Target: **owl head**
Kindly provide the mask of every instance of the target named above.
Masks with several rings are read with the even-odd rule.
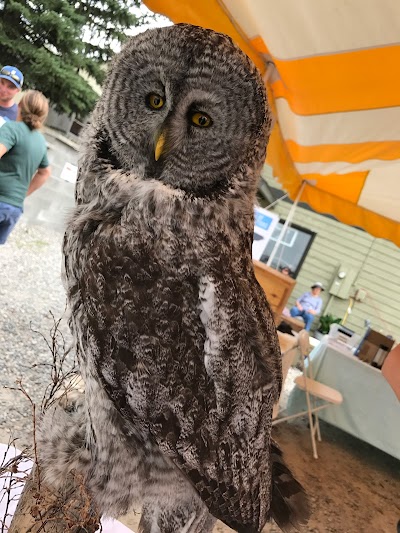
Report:
[[[93,115],[88,145],[92,153],[92,161],[122,171],[125,177],[131,175],[144,180],[156,180],[190,195],[200,197],[212,197],[232,191],[236,187],[244,187],[255,191],[259,172],[264,159],[270,124],[264,85],[261,76],[252,62],[227,36],[208,29],[185,24],[179,24],[169,27],[149,30],[131,39],[114,59],[108,73],[103,92]],[[233,182],[240,175],[240,181]]]

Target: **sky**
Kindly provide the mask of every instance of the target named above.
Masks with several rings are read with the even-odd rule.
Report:
[[[173,24],[169,19],[161,15],[156,15],[156,20],[152,20],[150,24],[142,25],[141,26],[132,28],[128,33],[131,35],[136,35],[146,30],[151,28],[168,26]],[[134,13],[137,17],[148,14],[153,14],[143,3],[140,8],[134,9]]]
[[[133,27],[126,31],[126,36],[134,36],[147,30],[153,28],[169,26],[173,24],[169,19],[161,15],[156,14],[156,18],[151,20],[148,24],[144,24],[139,26]],[[140,8],[133,8],[132,10],[135,16],[139,18],[144,15],[149,15],[153,14],[142,2]],[[98,39],[94,39],[91,35],[89,31],[86,31],[83,36],[85,42],[91,42],[97,44],[99,43]],[[118,53],[121,49],[121,43],[113,42],[111,46],[114,53]],[[97,92],[101,89],[98,88]],[[1,6],[1,0],[0,1]]]

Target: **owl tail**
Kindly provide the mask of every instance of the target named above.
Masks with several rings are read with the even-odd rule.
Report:
[[[306,524],[310,515],[310,508],[307,496],[301,484],[294,478],[292,473],[283,461],[282,452],[272,440],[271,447],[272,479],[272,498],[270,510],[271,516],[280,528],[286,533],[297,531],[300,526]]]
[[[91,462],[91,454],[85,445],[86,429],[86,419],[83,393],[77,390],[72,390],[51,405],[46,411],[39,421],[37,436],[38,454],[45,481],[52,487],[56,489],[66,488],[69,473],[73,471],[86,478]]]
[[[188,498],[187,501],[178,501],[173,503],[169,502],[163,505],[159,502],[145,503],[142,508],[142,514],[139,526],[138,533],[152,533],[158,531],[176,533],[212,533],[216,519],[211,515],[203,504],[199,505],[196,497],[195,501]]]

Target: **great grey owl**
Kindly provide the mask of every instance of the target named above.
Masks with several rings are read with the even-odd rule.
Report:
[[[191,25],[177,25],[145,32],[130,40],[114,59],[88,129],[76,190],[76,208],[68,225],[64,242],[65,276],[73,333],[85,387],[84,407],[57,420],[55,411],[42,439],[53,439],[52,451],[44,458],[48,479],[59,483],[67,469],[77,468],[85,473],[87,485],[101,512],[116,517],[142,501],[141,533],[208,533],[218,518],[240,533],[259,532],[272,516],[285,532],[306,520],[309,508],[302,488],[293,478],[271,438],[271,411],[281,391],[281,358],[273,318],[264,294],[254,276],[251,253],[255,196],[271,124],[263,82],[255,66],[226,35]]]

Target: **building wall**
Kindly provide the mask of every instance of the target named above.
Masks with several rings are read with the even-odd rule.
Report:
[[[390,334],[400,343],[400,248],[388,241],[375,238],[362,230],[348,226],[330,218],[298,206],[292,222],[314,231],[317,234],[297,278],[297,283],[289,303],[290,307],[299,295],[308,290],[313,282],[322,281],[327,288],[335,280],[339,265],[355,267],[358,273],[351,289],[351,296],[358,289],[365,289],[367,298],[362,302],[355,302],[353,308],[346,321],[346,326],[361,334],[364,330],[364,319],[371,319],[371,327],[385,334]],[[341,318],[345,316],[349,301],[330,296],[327,290],[323,293],[324,307],[322,314],[329,312]],[[289,202],[281,201],[271,209],[279,214],[281,218],[286,219],[291,206]],[[270,187],[280,188],[266,167],[264,178]]]
[[[75,114],[69,115],[65,113],[59,113],[52,107],[50,107],[48,116],[46,120],[46,126],[49,128],[53,128],[62,132],[66,133],[70,131],[72,125],[75,118]]]

